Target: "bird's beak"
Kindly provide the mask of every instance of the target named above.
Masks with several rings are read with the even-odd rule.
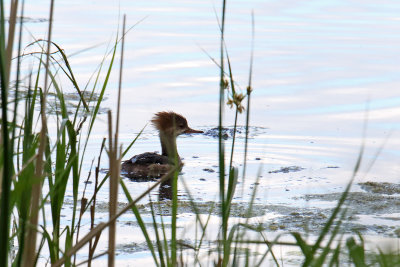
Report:
[[[196,130],[189,128],[187,128],[183,133],[189,134],[192,133],[202,133],[204,132],[200,130]]]

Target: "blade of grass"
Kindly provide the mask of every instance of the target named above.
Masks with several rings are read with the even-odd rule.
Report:
[[[7,82],[7,87],[11,72],[11,67],[13,48],[14,38],[15,34],[15,30],[17,22],[18,1],[19,0],[13,0],[12,2],[11,0],[10,13],[9,21],[8,36],[6,49],[5,68],[5,73],[3,74],[6,74],[5,78]]]
[[[353,237],[349,237],[346,242],[346,245],[348,249],[349,253],[350,256],[353,262],[356,267],[362,267],[367,266],[365,260],[365,254],[364,241],[361,235],[359,235],[360,243],[361,244],[357,244],[357,243]]]
[[[225,155],[224,142],[222,136],[223,121],[224,101],[225,80],[224,79],[224,40],[225,18],[226,2],[227,1],[223,0],[222,9],[222,14],[220,30],[221,30],[220,47],[220,74],[219,97],[219,107],[218,130],[219,137],[218,140],[218,151],[219,173],[219,186],[221,207],[222,221],[222,233],[221,239],[225,241],[227,237],[227,228],[228,228],[226,215],[225,196]],[[221,251],[219,248],[218,253],[218,260],[222,259],[221,258]],[[223,266],[227,266],[227,262],[224,256],[223,262]],[[226,242],[223,242],[223,251],[225,251]]]
[[[110,173],[110,187],[109,192],[110,200],[109,219],[116,215],[117,210],[118,198],[118,189],[120,170],[121,152],[122,148],[118,153],[118,137],[119,125],[120,103],[122,84],[123,57],[124,49],[124,43],[125,29],[126,17],[124,14],[123,18],[122,39],[120,66],[119,79],[117,111],[116,125],[114,134],[114,138],[112,138],[112,120],[111,111],[108,111],[109,124],[109,157],[110,167],[109,165]],[[109,227],[109,245],[108,266],[111,267],[115,266],[115,253],[116,231],[116,223],[114,220]]]
[[[157,266],[161,266],[160,265],[157,258],[155,254],[155,250],[149,235],[145,224],[136,206],[135,205],[131,207],[131,209],[135,216],[138,224],[145,238],[148,247]],[[129,202],[133,202],[133,200],[125,184],[121,178],[120,183],[120,184]]]
[[[336,248],[333,252],[333,254],[331,260],[329,264],[330,267],[336,266],[339,267],[340,265],[340,261],[339,257],[341,250],[341,244],[339,243]]]
[[[11,141],[11,150],[14,151],[15,133],[17,124],[16,119],[17,121],[18,105],[19,100],[18,98],[19,94],[20,74],[21,65],[21,61],[20,57],[18,57],[17,62],[17,70],[15,92],[14,109],[13,113],[12,128],[13,129]],[[22,37],[23,19],[22,19],[24,15],[24,5],[25,1],[23,0],[21,5],[20,22],[19,34],[18,47],[18,54],[19,56],[21,52],[22,42]]]
[[[162,227],[163,241],[163,247],[165,251],[164,252],[166,259],[167,266],[171,261],[171,258],[169,253],[170,249],[169,251],[168,241],[165,229],[165,227]],[[160,217],[162,225],[164,225],[164,223],[162,215],[160,215]],[[162,185],[163,184],[159,185],[162,186]],[[162,261],[161,264],[163,264]],[[159,207],[160,209],[160,204]]]
[[[8,101],[7,97],[10,73],[12,52],[14,39],[14,32],[16,21],[18,1],[11,1],[11,9],[9,22],[8,41],[7,48],[5,42],[4,20],[3,1],[1,1],[2,9],[1,13],[2,29],[3,34],[0,50],[0,73],[1,93],[2,125],[1,129],[2,133],[1,137],[2,149],[2,160],[3,162],[1,187],[0,220],[0,266],[7,266],[8,262],[10,217],[11,212],[10,201],[11,181],[13,165],[12,157],[13,157],[9,139],[10,139],[8,126],[8,119],[7,115],[8,111],[7,103]]]
[[[41,99],[41,110],[42,128],[40,134],[40,142],[38,154],[38,158],[36,168],[35,176],[38,180],[33,187],[32,192],[32,199],[30,226],[27,236],[28,244],[26,247],[27,248],[24,252],[23,260],[23,264],[27,266],[33,266],[35,257],[36,243],[36,228],[38,221],[38,211],[39,201],[41,193],[41,182],[40,180],[43,174],[43,157],[46,146],[46,138],[47,128],[46,113],[45,109],[46,105],[47,88],[50,53],[50,45],[51,39],[52,27],[54,4],[54,0],[51,0],[50,9],[48,37],[48,44],[46,62],[46,73],[45,77],[43,97]]]
[[[87,137],[84,144],[82,153],[84,154],[86,150],[89,140],[90,135],[91,133],[100,108],[100,105],[104,97],[106,87],[107,87],[111,72],[116,52],[116,42],[112,51],[112,57],[111,59],[108,67],[106,76],[102,85],[98,99],[94,108],[91,114],[91,118],[89,124],[87,132]],[[97,75],[96,82],[97,84],[97,80],[99,77],[101,68],[100,69]],[[84,165],[83,164],[83,156],[80,163],[80,166]],[[79,172],[80,173],[81,171],[81,166]],[[102,59],[105,60],[105,57]],[[103,62],[101,65],[102,66]]]
[[[189,202],[196,216],[196,230],[197,228],[197,222],[200,226],[201,230],[201,235],[199,241],[196,237],[195,242],[196,246],[195,251],[196,251],[194,263],[201,265],[200,262],[199,256],[200,250],[205,239],[207,227],[209,222],[210,222],[212,212],[214,211],[215,205],[212,205],[208,213],[206,222],[204,224],[202,221],[200,215],[200,211],[197,206],[194,200],[192,193],[191,193],[189,188],[184,180],[181,180],[187,193],[189,198]]]
[[[326,263],[325,262],[328,255],[331,251],[331,248],[330,248],[335,238],[339,232],[341,225],[342,221],[344,218],[346,212],[344,211],[342,214],[340,221],[339,219],[331,234],[327,243],[323,249],[321,253],[317,259],[316,259],[312,265],[315,266],[321,266]]]
[[[245,180],[247,163],[248,141],[249,130],[250,114],[250,98],[252,90],[252,78],[253,66],[254,50],[255,28],[254,16],[254,12],[252,10],[252,32],[251,51],[250,62],[249,73],[249,77],[247,89],[247,103],[246,116],[245,137],[244,155],[243,164],[243,168],[242,179],[243,187],[241,188],[244,188],[244,184]]]
[[[116,169],[118,167],[114,165],[118,162],[116,152],[117,154],[117,147],[114,146],[112,134],[112,120],[111,111],[108,111],[108,127],[109,135],[108,133],[109,139],[109,169],[110,173],[109,182],[109,218],[111,219],[116,214],[117,204],[117,196],[115,193],[117,190],[116,182],[118,185],[119,173],[116,177],[115,167]],[[108,254],[108,266],[111,267],[115,266],[115,243],[116,225],[115,221],[112,221],[109,226]]]
[[[177,183],[179,171],[175,169],[172,180],[172,192],[173,190],[172,199],[172,206],[171,210],[172,210],[171,231],[171,265],[176,267],[177,263],[177,242],[176,238],[177,220],[177,210],[178,204],[177,191],[178,183]],[[177,161],[177,159],[174,161],[176,162],[175,166],[178,166]],[[175,158],[178,158],[176,153]]]
[[[161,267],[165,267],[169,260],[165,261],[164,258],[163,244],[162,242],[159,233],[158,229],[158,225],[156,221],[156,216],[154,210],[153,202],[151,198],[151,195],[149,195],[149,202],[152,220],[153,222],[153,228],[155,235],[155,237],[157,248],[158,253],[161,265]],[[165,226],[162,219],[162,215],[160,215],[161,221],[161,230],[165,237],[165,227]],[[168,254],[168,250],[166,246],[166,257]],[[161,210],[160,206],[158,210]],[[165,242],[165,238],[164,237],[164,240]]]

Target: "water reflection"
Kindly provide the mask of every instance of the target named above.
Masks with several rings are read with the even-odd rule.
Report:
[[[159,196],[159,201],[168,200],[172,200],[172,193],[173,195],[172,188],[172,179],[168,179],[160,184],[158,198]]]

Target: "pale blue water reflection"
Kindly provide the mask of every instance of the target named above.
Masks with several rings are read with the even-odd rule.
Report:
[[[311,107],[318,113],[328,109],[334,112],[350,111],[343,108],[353,104],[355,110],[363,111],[368,98],[374,101],[388,101],[393,98],[398,81],[399,37],[395,34],[400,27],[397,2],[393,1],[381,6],[369,2],[313,1],[249,1],[233,1],[228,3],[226,43],[232,60],[234,74],[243,89],[247,83],[251,28],[251,10],[255,11],[256,29],[254,84],[254,98],[252,122],[256,125],[269,126],[277,121],[268,121],[264,117],[290,114],[284,124],[289,125]],[[199,125],[216,124],[216,104],[218,85],[218,69],[198,46],[204,48],[213,58],[218,58],[218,28],[213,5],[219,13],[220,3],[184,1],[159,1],[150,5],[139,1],[99,1],[87,4],[88,11],[84,8],[78,8],[79,1],[58,1],[56,7],[54,39],[70,54],[93,45],[109,41],[116,33],[119,13],[127,13],[129,26],[141,19],[146,18],[128,34],[124,76],[123,121],[130,121],[121,131],[131,131],[144,125],[156,110],[173,109],[193,116]],[[71,63],[79,80],[84,84],[105,53],[105,45],[71,58]],[[29,17],[47,17],[46,0],[27,8]],[[38,37],[43,36],[45,25],[35,24],[26,26]],[[327,97],[326,92],[344,91],[348,91],[346,97],[336,96]],[[108,104],[111,108],[115,102],[115,94],[110,91]],[[308,131],[318,131],[310,121]],[[286,125],[275,125],[273,130]],[[363,90],[351,92],[355,87]],[[295,104],[291,98],[299,98]],[[114,75],[112,82],[117,82]]]

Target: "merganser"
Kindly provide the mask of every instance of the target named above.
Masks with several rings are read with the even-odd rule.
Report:
[[[171,112],[157,112],[151,122],[159,132],[159,134],[162,151],[162,155],[152,152],[147,152],[137,155],[122,163],[121,170],[125,176],[135,180],[146,180],[160,177],[169,171],[177,162],[180,168],[182,168],[183,164],[178,154],[177,148],[176,139],[180,134],[203,133],[203,131],[191,129],[188,125],[186,118],[179,114],[169,111]]]

